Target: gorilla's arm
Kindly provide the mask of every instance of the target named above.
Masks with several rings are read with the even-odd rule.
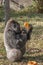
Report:
[[[27,40],[29,40],[31,36],[32,30],[33,28],[31,24],[30,27],[30,28],[27,32]]]
[[[32,25],[30,25],[30,29],[26,30],[28,29],[24,28],[22,30],[23,35],[24,34],[26,34],[27,40],[31,39],[30,38],[31,32],[32,34],[32,29],[33,29]]]

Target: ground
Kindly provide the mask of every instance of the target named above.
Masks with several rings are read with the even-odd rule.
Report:
[[[20,17],[20,16],[15,18],[20,24],[21,25],[23,26],[23,22],[26,21],[27,21],[32,24],[33,28],[33,29],[30,41],[28,40],[26,44],[26,51],[24,55],[23,59],[17,62],[10,62],[6,57],[6,52],[4,46],[4,41],[3,43],[4,39],[3,41],[4,37],[3,39],[3,34],[5,26],[5,22],[0,22],[0,65],[27,65],[27,62],[31,60],[33,60],[37,62],[38,64],[39,65],[43,65],[43,16],[41,14],[40,16],[36,15],[38,16],[33,16],[33,18],[32,18],[28,16],[24,16]]]

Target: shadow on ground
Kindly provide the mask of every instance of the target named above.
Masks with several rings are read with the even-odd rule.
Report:
[[[27,56],[23,57],[22,61],[27,62],[28,61],[32,61],[43,62],[43,55],[41,55],[37,56],[33,57],[35,56]]]

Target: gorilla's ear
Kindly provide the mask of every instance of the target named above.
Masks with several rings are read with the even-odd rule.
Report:
[[[33,28],[31,24],[30,27],[27,32],[27,40],[30,40],[30,38],[32,31]]]

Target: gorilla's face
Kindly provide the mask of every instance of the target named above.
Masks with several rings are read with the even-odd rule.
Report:
[[[12,30],[16,33],[20,33],[21,32],[20,28],[20,24],[18,22],[12,21],[11,25],[10,26],[11,30]]]

